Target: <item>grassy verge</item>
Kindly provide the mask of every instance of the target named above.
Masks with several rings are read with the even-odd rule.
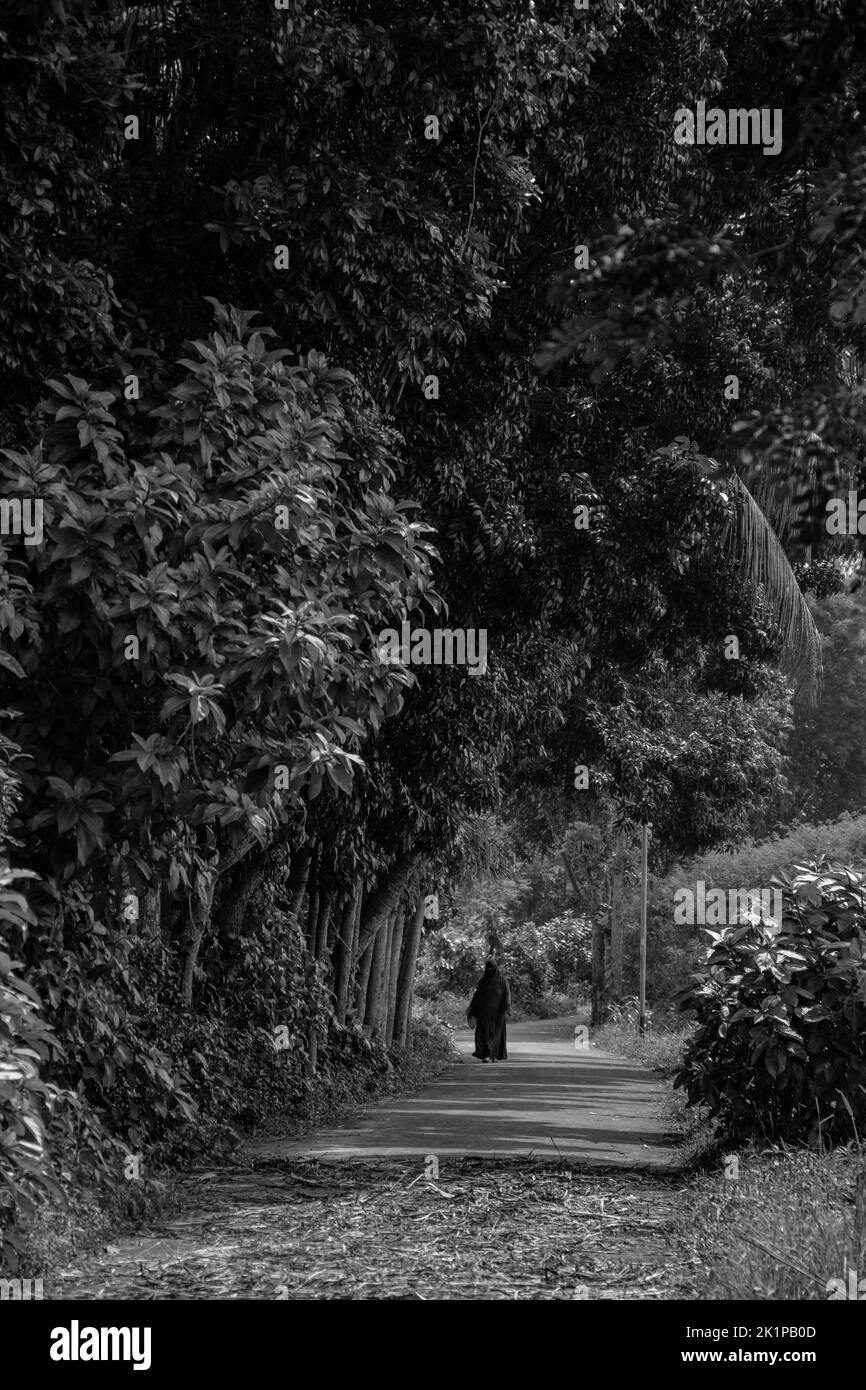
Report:
[[[41,1205],[23,1227],[24,1244],[21,1253],[21,1265],[15,1275],[24,1278],[35,1278],[45,1275],[103,1247],[112,1236],[138,1231],[148,1223],[169,1216],[178,1206],[171,1174],[130,1185],[129,1192],[67,1190],[65,1203],[52,1202]]]
[[[634,1022],[625,1020],[605,1024],[591,1030],[591,1040],[601,1050],[642,1062],[669,1077],[675,1073],[680,1064],[685,1043],[691,1030],[689,1026],[671,1027],[651,1027],[643,1034],[639,1033]]]
[[[847,1293],[849,1269],[866,1278],[866,1149],[852,1147],[823,1154],[807,1150],[744,1151],[732,1156],[718,1171],[703,1173],[696,1179],[678,1218],[680,1235],[694,1250],[694,1297],[724,1300],[826,1300],[834,1290],[827,1285],[833,1279],[843,1280],[841,1298]]]

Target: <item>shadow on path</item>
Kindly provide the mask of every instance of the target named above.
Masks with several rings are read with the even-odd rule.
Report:
[[[590,1049],[576,1050],[573,1042],[574,1017],[512,1024],[508,1037],[509,1061],[490,1066],[471,1058],[472,1036],[467,1029],[457,1033],[460,1058],[449,1072],[415,1094],[371,1104],[353,1121],[298,1139],[260,1139],[246,1147],[255,1156],[340,1158],[407,1155],[532,1156],[550,1159],[559,1154],[574,1161],[626,1167],[677,1168],[679,1155],[669,1140],[660,1110],[667,1089],[647,1068]]]

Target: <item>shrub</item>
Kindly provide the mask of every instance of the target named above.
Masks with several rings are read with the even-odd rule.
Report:
[[[640,1016],[640,1005],[639,996],[631,995],[619,1001],[612,1002],[609,1006],[607,1012],[606,1022],[616,1027],[626,1027],[637,1028]],[[645,1010],[645,1018],[647,1026],[651,1026],[654,1011],[648,1005]]]
[[[30,871],[12,869],[4,855],[0,855],[0,1266],[17,1270],[21,1245],[19,1222],[21,1215],[32,1212],[40,1198],[61,1193],[49,1154],[47,1133],[52,1111],[62,1096],[59,1088],[41,1079],[41,1064],[61,1049],[58,1040],[44,1018],[38,993],[22,974],[25,965],[17,956],[19,947],[35,923],[33,912],[17,885],[36,876]],[[0,734],[0,849],[9,845],[8,825],[19,798],[19,781],[12,768],[20,749]]]
[[[429,998],[418,994],[416,990],[412,1006],[413,1028],[417,1022],[429,1028],[439,1025],[451,1030],[466,1027],[466,1011],[469,1000],[467,992],[459,995],[450,991],[442,991]]]
[[[16,1269],[19,1238],[17,1227],[20,1214],[33,1211],[39,1196],[60,1191],[47,1151],[46,1123],[51,1106],[58,1096],[58,1089],[40,1080],[40,1064],[58,1044],[42,1017],[37,993],[18,973],[22,964],[0,948],[0,1243],[0,1263]],[[9,925],[26,924],[29,914],[24,898],[13,890],[16,875],[4,862],[0,866],[0,947],[5,940]]]
[[[779,875],[785,903],[780,924],[751,911],[720,932],[710,932],[712,947],[704,968],[680,995],[680,1003],[695,1010],[698,1026],[674,1085],[685,1088],[689,1104],[704,1103],[730,1141],[753,1139],[840,1143],[866,1133],[866,1018],[864,952],[866,945],[866,889],[864,876],[826,861],[795,869],[793,879]]]

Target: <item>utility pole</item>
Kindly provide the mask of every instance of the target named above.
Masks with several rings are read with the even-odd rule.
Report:
[[[626,852],[626,844],[625,835],[621,832],[617,834],[611,882],[610,911],[610,971],[611,993],[615,1000],[621,999],[623,990],[623,924],[622,907]]]
[[[641,905],[640,932],[640,970],[639,993],[639,1020],[638,1025],[639,1033],[644,1034],[646,1027],[646,966],[647,944],[647,876],[649,823],[645,821],[641,828]]]

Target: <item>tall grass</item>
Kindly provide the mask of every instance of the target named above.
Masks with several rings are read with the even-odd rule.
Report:
[[[681,1064],[683,1048],[691,1029],[685,1028],[655,1031],[651,1028],[641,1035],[633,1024],[619,1022],[611,1022],[592,1030],[591,1038],[600,1050],[639,1061],[670,1077]]]
[[[606,1023],[592,1029],[591,1039],[600,1050],[642,1062],[667,1076],[673,1075],[681,1065],[684,1048],[693,1028],[691,1023],[669,1009],[648,1010],[646,1032],[638,1032],[639,1004],[635,996],[611,1007]]]
[[[866,1147],[854,1145],[823,1154],[806,1149],[741,1152],[736,1156],[738,1170],[730,1160],[720,1171],[698,1176],[679,1217],[682,1237],[694,1250],[694,1296],[722,1300],[827,1300],[829,1280],[840,1279],[847,1291],[849,1269],[866,1280]]]

